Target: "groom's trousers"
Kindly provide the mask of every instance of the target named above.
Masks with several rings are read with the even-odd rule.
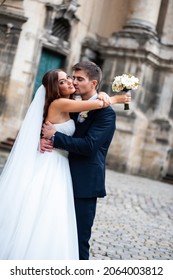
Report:
[[[79,259],[82,260],[88,260],[89,258],[89,240],[91,236],[91,229],[94,221],[96,210],[96,208],[97,198],[76,198],[74,199],[75,203],[76,218],[77,224],[78,237],[79,251]]]

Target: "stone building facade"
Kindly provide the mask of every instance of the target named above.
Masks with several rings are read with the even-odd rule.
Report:
[[[15,139],[27,109],[41,80],[43,73],[52,68],[63,68],[70,73],[72,65],[80,60],[92,60],[99,64],[103,71],[103,80],[101,88],[112,95],[111,84],[115,76],[124,73],[132,73],[140,78],[140,88],[135,92],[131,92],[133,100],[130,111],[124,111],[122,105],[114,105],[117,115],[117,129],[111,145],[107,159],[107,164],[111,168],[122,172],[146,176],[156,179],[161,179],[167,176],[173,177],[173,32],[172,28],[173,10],[173,0],[91,0],[87,1],[82,0],[0,0],[0,116],[0,131],[1,151],[8,143],[9,139]]]

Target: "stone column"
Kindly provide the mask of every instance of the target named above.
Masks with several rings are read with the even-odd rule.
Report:
[[[128,27],[135,27],[145,29],[147,30],[155,33],[156,31],[156,27],[159,13],[161,2],[161,0],[144,0],[146,1],[140,0],[130,0],[129,8],[129,12],[125,26],[125,28]]]
[[[140,171],[143,154],[143,149],[145,142],[146,133],[148,125],[148,121],[149,122],[146,116],[139,110],[135,108],[134,111],[134,115],[135,113],[136,117],[134,121],[133,134],[130,145],[129,146],[129,155],[127,161],[127,172],[131,174],[136,174],[138,175]]]
[[[168,74],[165,74],[162,91],[162,93],[160,96],[159,102],[157,108],[157,109],[155,112],[154,117],[157,118],[165,119],[169,118],[169,116],[171,108],[173,97],[172,91],[173,85],[173,75],[170,73],[166,73]]]
[[[17,1],[12,1],[8,0],[1,4],[0,9],[0,140],[6,140],[6,128],[8,125],[9,131],[12,130],[15,125],[16,121],[14,123],[10,123],[10,119],[8,116],[9,112],[12,116],[16,116],[16,114],[19,110],[19,104],[21,104],[21,98],[16,102],[14,97],[17,90],[15,86],[12,89],[12,93],[10,87],[10,92],[11,96],[9,98],[8,89],[11,82],[11,76],[18,44],[22,29],[23,25],[28,19],[24,16],[23,4],[23,0]],[[24,56],[25,51],[27,53],[26,49],[22,51],[20,57]],[[12,133],[9,132],[10,137],[13,137]],[[9,105],[11,102],[11,109],[9,110]],[[16,133],[15,131],[14,137],[16,137]]]
[[[161,39],[162,43],[167,44],[168,44],[172,45],[173,43],[173,34],[172,30],[173,14],[173,0],[171,0],[168,2],[168,6],[167,9],[164,23],[162,32],[162,36]]]
[[[10,78],[12,66],[13,64],[16,51],[18,42],[22,28],[22,25],[26,22],[27,18],[22,15],[16,13],[12,13],[11,7],[10,9],[8,9],[1,5],[0,10],[0,66],[0,116],[6,109],[7,98],[6,93]]]

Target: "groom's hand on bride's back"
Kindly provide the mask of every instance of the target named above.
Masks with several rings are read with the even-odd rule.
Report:
[[[48,121],[47,121],[43,124],[42,129],[42,134],[43,138],[47,139],[51,139],[51,138],[56,132],[56,130],[53,124]]]
[[[47,123],[43,124],[42,129],[42,138],[40,140],[40,145],[39,149],[41,153],[43,153],[47,151],[47,152],[51,152],[53,149],[53,144],[51,140],[50,139],[52,135],[56,132],[55,127],[49,122],[45,122]]]

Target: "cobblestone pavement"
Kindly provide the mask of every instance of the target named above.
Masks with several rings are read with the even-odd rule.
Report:
[[[92,234],[91,243],[91,255],[90,259],[103,260],[162,260],[173,260],[173,185],[144,178],[115,172],[108,169],[106,174],[107,196],[98,200],[97,212]]]
[[[173,185],[140,177],[115,172],[111,170],[106,170],[106,176],[107,196],[104,198],[98,199],[97,212],[92,234],[91,245],[90,259],[94,260],[162,260],[173,260]],[[2,163],[0,166],[0,172],[2,169]]]

